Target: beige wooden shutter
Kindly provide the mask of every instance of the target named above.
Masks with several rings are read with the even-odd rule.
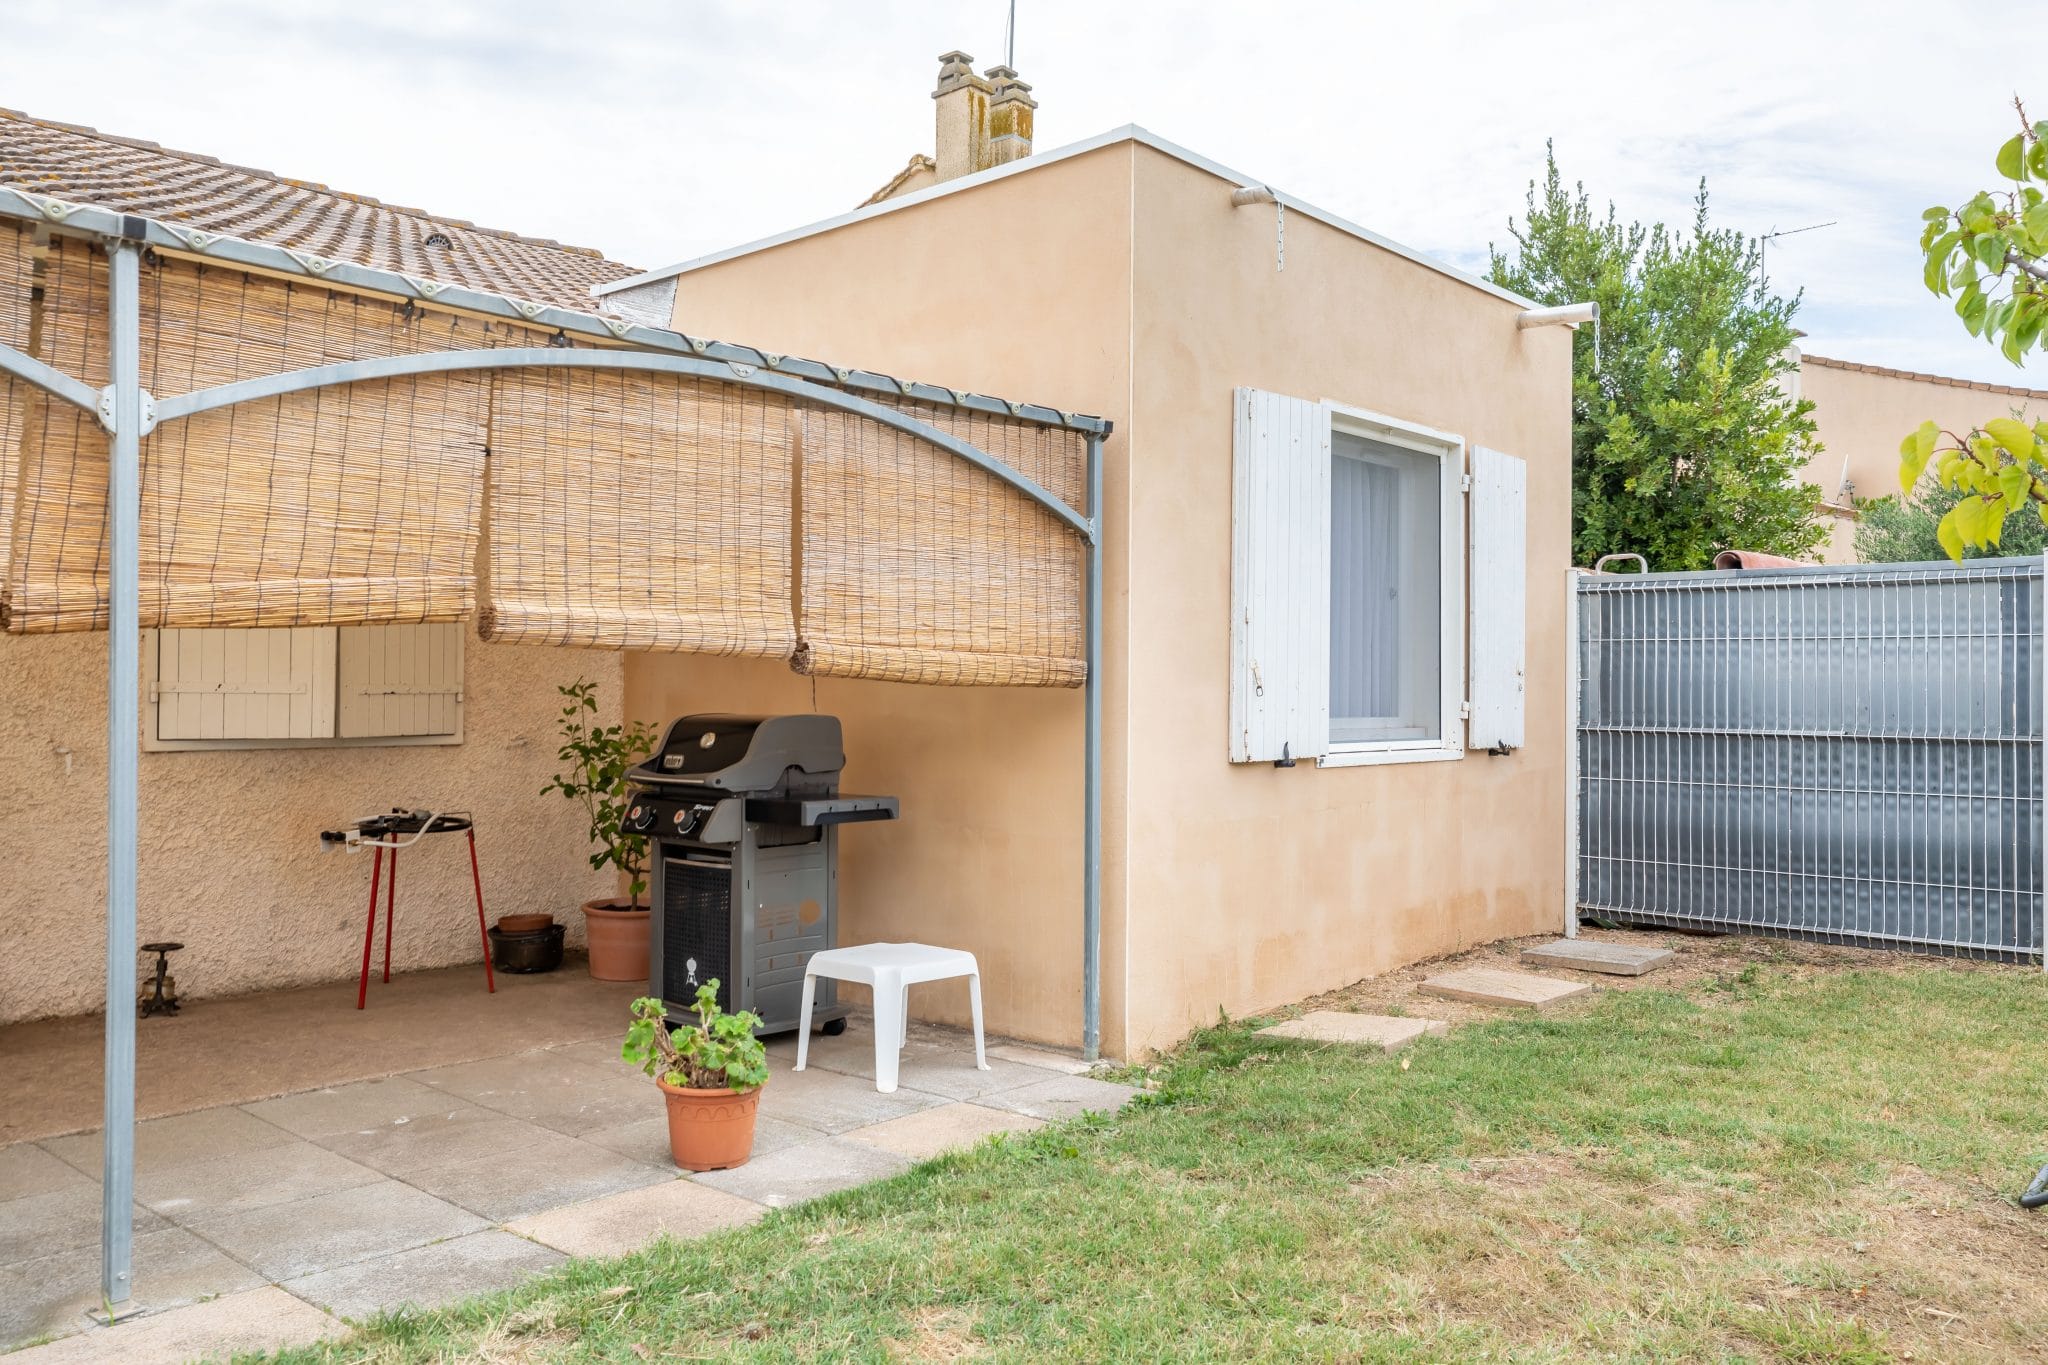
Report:
[[[1235,392],[1229,757],[1233,763],[1315,758],[1327,752],[1329,731],[1331,458],[1329,414],[1321,403],[1242,387]]]
[[[463,628],[456,624],[347,627],[339,630],[338,736],[348,738],[459,735],[461,731]]]
[[[317,627],[257,629],[169,629],[152,633],[156,667],[151,692],[158,740],[328,739],[334,732],[335,629]]]

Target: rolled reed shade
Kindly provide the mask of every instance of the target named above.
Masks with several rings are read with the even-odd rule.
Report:
[[[488,485],[486,601],[479,628],[485,639],[626,649],[787,658],[796,643],[790,601],[793,417],[787,400],[738,385],[662,374],[510,369],[496,375]]]
[[[945,685],[1075,687],[1086,678],[1081,594],[1085,561],[1082,541],[1049,511],[990,475],[919,438],[837,409],[810,408],[802,416],[800,645],[792,664],[801,673]],[[898,409],[963,440],[1027,475],[1079,511],[1085,487],[1086,445],[1079,433],[906,401]]]
[[[19,478],[21,442],[31,387],[9,375],[0,375],[0,615],[4,615],[7,592],[7,575]],[[25,225],[0,224],[0,343],[27,354],[30,350],[32,293],[32,239]]]
[[[489,385],[486,375],[469,373],[371,381],[258,400],[168,423],[141,443],[141,618],[146,627],[272,627],[450,621],[471,613]],[[164,258],[142,273],[142,384],[159,397],[304,367],[393,354],[539,344],[542,334],[358,295]],[[91,416],[40,396],[31,402],[21,456],[6,607],[7,629],[21,633],[105,628],[108,437]],[[53,238],[47,267],[42,359],[96,387],[107,382],[107,268],[104,256],[76,240]]]

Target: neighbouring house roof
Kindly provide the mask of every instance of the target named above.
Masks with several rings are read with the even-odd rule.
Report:
[[[539,303],[592,312],[592,289],[634,275],[634,268],[608,259],[597,251],[496,230],[355,194],[87,128],[0,109],[0,186],[150,217],[165,223],[255,241]]]
[[[693,271],[910,207],[1108,147],[1127,142],[1143,145],[1239,187],[1261,186],[1265,183],[1171,142],[1138,125],[1126,125],[1076,143],[894,197],[873,201],[851,212],[697,258],[599,285],[593,291],[600,299],[614,292],[653,284]],[[1531,300],[1383,236],[1331,212],[1276,190],[1275,198],[1288,212],[1302,215],[1525,309],[1538,306]]]
[[[1802,364],[1964,389],[2036,399],[2048,399],[2048,390],[2003,385],[1828,358],[1802,352],[1800,358]]]
[[[865,207],[881,202],[904,192],[906,185],[922,176],[936,176],[937,166],[933,158],[919,153],[912,155],[905,167],[880,188],[863,201],[861,207]]]

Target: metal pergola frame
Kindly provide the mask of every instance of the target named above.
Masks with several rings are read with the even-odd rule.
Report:
[[[102,1209],[102,1299],[107,1321],[132,1313],[132,1217],[135,1104],[137,797],[139,758],[139,624],[140,440],[159,424],[267,397],[406,375],[530,368],[630,371],[692,376],[764,390],[863,417],[912,436],[988,473],[1054,515],[1086,545],[1084,731],[1083,1041],[1086,1058],[1096,1059],[1100,1045],[1101,666],[1103,443],[1113,428],[1107,419],[963,392],[484,292],[0,187],[0,216],[99,242],[109,257],[110,382],[100,390],[0,342],[0,371],[94,415],[109,434],[109,634],[106,1000]],[[140,386],[140,264],[144,249],[496,318],[593,341],[604,349],[549,346],[396,355],[283,372],[159,399]],[[1026,475],[967,442],[868,396],[921,402],[1081,433],[1086,441],[1087,513],[1082,514]]]

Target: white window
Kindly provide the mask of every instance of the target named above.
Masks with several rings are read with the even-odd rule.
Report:
[[[1485,498],[1473,497],[1470,536],[1475,574],[1467,603],[1466,443],[1462,437],[1330,401],[1316,402],[1242,388],[1235,397],[1231,761],[1288,763],[1306,757],[1328,766],[1457,758],[1467,747],[1520,746],[1524,572],[1522,461],[1489,451],[1475,450],[1474,476],[1485,480]],[[1468,605],[1474,625],[1486,621],[1489,641],[1466,658]],[[1486,725],[1465,726],[1467,707]]]
[[[144,745],[157,750],[429,744],[458,744],[462,736],[463,625],[452,624],[258,629],[170,629],[143,633]]]

